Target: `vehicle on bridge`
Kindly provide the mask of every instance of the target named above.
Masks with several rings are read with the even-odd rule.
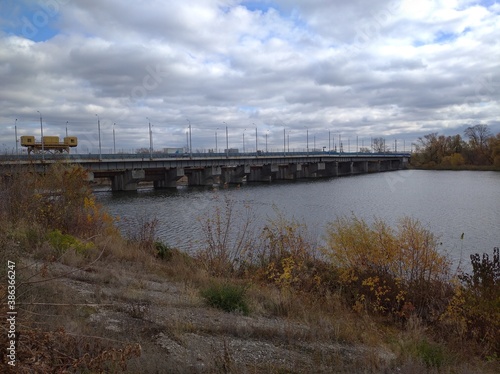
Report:
[[[35,137],[33,136],[21,136],[21,146],[27,147],[28,154],[35,153],[48,153],[52,154],[61,153],[69,153],[71,148],[77,146],[78,142],[76,137],[65,137],[61,143],[58,136],[44,136],[41,142],[36,142]]]

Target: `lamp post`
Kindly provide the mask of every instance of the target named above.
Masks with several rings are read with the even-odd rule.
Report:
[[[153,144],[152,131],[152,127],[150,121],[150,120],[147,116],[146,118],[148,121],[149,125],[149,129],[150,147],[150,159],[153,159]]]
[[[215,131],[215,152],[217,155],[218,151],[218,140],[217,131],[219,128],[217,127]]]
[[[99,153],[99,161],[103,160],[102,159],[101,147],[101,143],[100,126],[100,116],[99,118],[98,114],[94,114],[97,116],[98,120],[98,131]]]
[[[188,143],[189,148],[190,158],[192,158],[192,139],[191,126],[190,121],[191,120],[187,119],[188,123],[188,127],[189,141],[189,145]]]
[[[265,144],[266,154],[268,151],[268,136],[269,130],[267,130],[265,136]]]
[[[283,133],[283,155],[286,156],[286,129],[284,126]]]
[[[42,155],[42,161],[44,161],[44,151],[43,128],[42,115],[40,111],[36,111],[40,114],[40,121],[41,133],[41,137]]]
[[[309,154],[309,140],[308,133],[308,129],[306,126],[306,151],[308,157]]]
[[[253,124],[255,127],[255,143],[256,149],[255,153],[256,151],[256,157],[258,154],[258,134],[257,125],[256,127],[254,122]]]
[[[116,154],[116,149],[115,134],[115,127],[116,123],[113,123],[113,153]]]
[[[287,135],[287,150],[289,154],[290,152],[290,135],[291,131],[290,129]]]
[[[221,122],[225,125],[226,139],[226,158],[228,158],[229,154],[228,137],[228,126],[226,122]]]
[[[16,145],[15,143],[16,147],[16,156],[19,156],[18,149],[18,143],[17,126],[17,119],[15,119],[15,137]]]
[[[68,121],[66,121],[66,137],[68,137]]]
[[[243,142],[243,153],[245,153],[245,133],[246,129],[244,129],[243,132],[243,140],[242,138]]]
[[[330,155],[331,145],[331,131],[327,132],[329,133],[329,141],[328,145],[329,144],[328,148],[329,152],[328,152]]]

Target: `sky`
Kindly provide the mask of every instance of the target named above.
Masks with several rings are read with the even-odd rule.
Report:
[[[192,151],[226,147],[253,150],[261,149],[282,150],[284,141],[291,150],[338,146],[339,136],[345,150],[368,145],[372,137],[384,137],[392,149],[409,150],[419,137],[434,132],[447,135],[461,134],[468,125],[485,124],[495,133],[500,131],[500,2],[488,0],[383,1],[339,0],[195,0],[185,1],[149,0],[0,0],[0,153],[15,153],[16,134],[40,136],[40,117],[45,136],[79,136],[78,153],[97,153],[100,134],[103,153],[130,152],[153,145],[154,150],[187,146],[186,133],[191,126]]]

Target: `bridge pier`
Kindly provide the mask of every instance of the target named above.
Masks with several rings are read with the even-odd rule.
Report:
[[[352,170],[351,173],[352,174],[367,173],[368,171],[368,162],[366,161],[362,161],[358,162],[352,162],[351,165]]]
[[[348,161],[349,162],[342,162],[342,161],[338,163],[338,176],[349,175],[353,174],[352,173],[352,162]]]
[[[337,177],[339,174],[339,167],[338,165],[339,163],[335,161],[336,162],[327,162],[326,165],[326,172],[328,177]]]
[[[137,186],[140,181],[145,179],[145,169],[136,169],[134,170],[126,170],[122,173],[119,174],[112,177],[112,191],[133,191],[137,190]]]
[[[368,169],[367,171],[368,173],[373,172],[379,172],[380,170],[380,162],[378,161],[374,161],[376,162],[368,162]]]
[[[212,186],[220,183],[221,167],[213,166],[214,167],[194,168],[185,170],[185,174],[188,178],[188,186]]]
[[[176,188],[178,180],[182,178],[185,174],[184,172],[184,168],[174,168],[170,169],[166,169],[163,178],[159,180],[154,180],[154,188],[157,189]]]
[[[241,165],[234,167],[221,167],[220,183],[225,184],[242,184],[246,175],[250,174],[251,170],[250,165]]]

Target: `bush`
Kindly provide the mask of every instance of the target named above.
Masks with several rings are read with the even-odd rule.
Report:
[[[89,237],[114,230],[113,220],[96,202],[87,179],[87,172],[80,166],[57,163],[47,167],[44,174],[36,173],[33,168],[15,169],[8,181],[2,181],[1,189],[3,197],[0,203],[0,216],[8,216],[11,223],[25,222],[38,225],[47,230],[55,229],[81,237]]]
[[[73,236],[68,234],[64,234],[59,230],[56,229],[48,233],[47,238],[50,244],[58,253],[60,255],[67,251],[69,248],[73,249],[76,253],[80,254],[84,254],[90,249],[94,248],[94,244],[91,242],[86,243],[81,241]]]
[[[417,344],[416,351],[418,357],[423,360],[427,368],[435,368],[439,369],[443,365],[445,360],[445,356],[443,348],[440,345],[431,343],[425,340],[424,340]]]
[[[407,318],[409,313],[414,311],[421,317],[430,319],[440,312],[446,305],[445,294],[447,290],[446,282],[448,278],[450,262],[448,258],[438,253],[437,248],[438,244],[434,235],[416,220],[406,217],[400,220],[395,230],[377,218],[371,226],[363,220],[353,216],[349,218],[340,218],[328,225],[325,252],[331,259],[336,270],[340,272],[340,281],[345,296],[358,310],[363,307],[376,312],[388,313],[398,317]]]
[[[464,338],[479,342],[484,357],[498,357],[500,353],[500,256],[499,247],[494,249],[492,260],[486,252],[482,257],[478,254],[471,255],[472,274],[467,273],[459,275],[461,283],[457,288],[454,297],[449,305],[444,319],[456,325]]]
[[[202,266],[211,274],[217,276],[226,276],[239,270],[241,265],[245,263],[244,259],[247,253],[252,251],[255,237],[254,232],[254,219],[253,214],[249,206],[245,206],[241,208],[236,207],[234,201],[225,196],[221,203],[217,194],[214,198],[217,203],[214,211],[199,219],[200,226],[203,237],[202,242],[202,247],[197,253],[197,258]]]
[[[228,283],[223,283],[221,284],[213,284],[206,288],[201,290],[200,294],[210,306],[229,312],[237,311],[243,313],[244,315],[248,315],[249,311],[248,305],[246,299],[246,289],[245,287]]]
[[[154,244],[156,251],[157,257],[161,258],[160,259],[169,261],[173,256],[173,249],[168,246],[168,245],[163,243],[163,242],[156,241]]]

